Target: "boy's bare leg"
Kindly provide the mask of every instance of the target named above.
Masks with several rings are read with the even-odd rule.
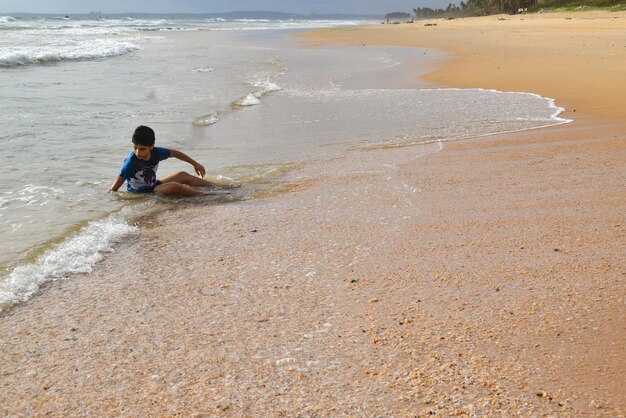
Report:
[[[167,183],[163,183],[160,185],[155,187],[155,191],[166,195],[170,195],[187,197],[194,196],[207,195],[208,193],[195,189],[187,185],[176,182],[171,181]]]
[[[216,186],[216,184],[202,178],[195,176],[183,171],[179,171],[181,172],[174,173],[159,179],[162,184],[173,182],[179,183],[185,185],[199,187],[207,187]]]

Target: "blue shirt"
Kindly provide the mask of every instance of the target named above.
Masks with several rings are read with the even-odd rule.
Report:
[[[150,158],[147,160],[141,160],[132,152],[125,160],[119,175],[127,181],[127,189],[131,192],[137,192],[146,191],[158,185],[156,174],[158,167],[160,161],[167,159],[170,155],[170,149],[159,147],[154,147],[150,153]]]

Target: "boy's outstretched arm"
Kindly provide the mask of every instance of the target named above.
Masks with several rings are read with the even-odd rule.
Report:
[[[202,178],[205,176],[206,172],[204,166],[193,159],[187,155],[177,150],[170,149],[170,157],[176,158],[182,161],[186,162],[190,164],[194,167],[195,172]]]
[[[111,186],[109,189],[109,192],[116,192],[124,182],[125,180],[123,177],[119,176],[118,175],[115,181]]]

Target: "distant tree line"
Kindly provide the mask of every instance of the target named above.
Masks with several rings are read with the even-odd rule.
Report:
[[[412,18],[410,13],[400,12],[393,12],[385,15],[385,20],[386,18],[387,22],[392,21],[406,21]]]
[[[506,13],[511,14],[515,14],[533,7],[537,4],[537,0],[469,0],[465,1],[461,1],[459,5],[451,3],[444,9],[434,9],[426,7],[413,9],[416,18],[424,18],[445,17],[450,18],[468,16],[475,16]]]

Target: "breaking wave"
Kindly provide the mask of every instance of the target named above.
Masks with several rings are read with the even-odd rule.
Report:
[[[29,300],[43,284],[66,276],[72,273],[86,273],[92,271],[93,266],[103,258],[103,253],[112,252],[112,245],[128,235],[137,231],[137,227],[130,225],[120,215],[112,215],[105,219],[93,221],[76,234],[58,246],[41,255],[35,262],[17,267],[6,277],[0,279],[0,312],[8,306]]]
[[[92,60],[123,55],[140,49],[140,47],[128,41],[123,41],[107,39],[96,39],[76,42],[72,44],[37,46],[22,46],[0,49],[0,67],[14,67],[27,65],[55,63],[65,61],[88,60]]]

